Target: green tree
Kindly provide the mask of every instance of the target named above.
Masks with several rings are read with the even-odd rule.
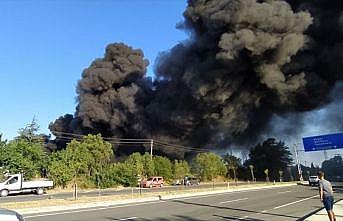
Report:
[[[188,161],[180,160],[175,160],[174,163],[173,168],[173,172],[174,176],[172,177],[175,179],[181,179],[185,177],[186,176],[190,175],[190,168],[188,163],[186,162]]]
[[[168,158],[159,156],[154,156],[153,159],[155,167],[155,175],[159,176],[163,176],[166,181],[171,180],[173,176],[172,169],[172,164],[170,160]]]
[[[67,151],[65,150],[64,150],[52,153],[49,157],[48,166],[48,174],[49,178],[53,180],[55,186],[60,186],[64,188],[71,182],[74,176],[74,170],[69,159],[68,160]]]
[[[24,128],[20,128],[18,131],[18,134],[17,139],[25,140],[29,142],[38,141],[36,140],[42,141],[42,135],[39,135],[38,132],[39,130],[39,126],[37,122],[37,119],[34,117],[31,122],[27,124]]]
[[[86,149],[90,155],[88,159],[88,175],[91,176],[95,173],[100,173],[102,169],[105,165],[109,164],[113,155],[112,145],[108,142],[103,140],[103,139],[100,134],[96,135],[88,135],[84,137],[81,143],[83,147],[82,149]]]
[[[151,158],[150,154],[146,152],[142,157],[143,164],[144,170],[144,174],[142,174],[146,177],[153,176],[155,173],[155,165],[153,160],[151,160]]]
[[[40,140],[30,141],[20,138],[11,141],[7,144],[3,144],[0,151],[0,167],[6,168],[8,170],[12,173],[24,173],[25,178],[31,178],[35,176],[40,176],[43,169],[45,168],[46,164],[47,155],[43,150],[43,144]]]
[[[141,177],[144,176],[145,172],[144,163],[143,158],[141,154],[137,152],[132,154],[127,158],[125,162],[132,171],[132,175],[137,177]]]
[[[54,180],[57,185],[66,186],[73,178],[75,183],[80,182],[86,186],[92,184],[97,185],[101,183],[100,175],[110,162],[113,155],[113,152],[111,144],[103,140],[100,135],[87,135],[80,141],[74,139],[68,144],[66,149],[57,153],[52,154],[49,161],[48,168],[49,176]],[[72,172],[72,178],[70,177]]]
[[[110,163],[111,158],[113,155],[112,145],[108,142],[104,141],[100,135],[87,135],[81,141],[73,140],[67,145],[66,152],[68,160],[70,163],[70,167],[73,169],[75,177],[74,183],[78,180],[85,186],[91,185],[90,179],[92,179],[94,185],[98,185],[100,180],[99,179],[99,174],[101,174],[103,168]],[[78,179],[77,176],[80,175]]]
[[[325,173],[325,176],[329,179],[333,179],[338,176],[343,177],[343,161],[341,156],[337,155],[330,159],[323,162],[322,165],[322,169]]]
[[[18,130],[18,136],[13,140],[9,142],[5,141],[2,141],[2,136],[0,136],[0,167],[13,173],[24,173],[25,178],[30,178],[41,175],[46,166],[47,155],[44,151],[43,145],[43,141],[37,133],[39,128],[34,117],[31,123],[24,128]]]
[[[5,152],[7,144],[7,140],[3,140],[2,138],[3,134],[1,132],[0,134],[0,170],[1,174],[0,175],[5,172],[7,168],[4,168],[8,165],[5,165],[4,161],[6,152]]]
[[[7,143],[7,140],[3,140],[2,137],[3,135],[4,134],[0,133],[0,148],[5,147]]]
[[[139,153],[134,153],[129,156],[125,161],[125,163],[131,171],[132,175],[137,177],[138,178],[143,179],[146,177],[152,176],[155,175],[156,171],[155,170],[155,165],[154,160],[151,160],[151,158],[150,154],[146,152],[143,156]]]
[[[225,175],[227,171],[226,167],[222,159],[217,155],[213,153],[199,153],[194,160],[193,167],[194,172],[199,175],[203,181],[213,180],[213,178],[217,178],[216,177]]]
[[[290,165],[292,161],[291,154],[288,148],[283,141],[277,141],[273,138],[269,138],[262,143],[257,145],[250,150],[250,159],[248,163],[254,166],[255,170],[255,174],[257,178],[263,178],[265,174],[264,173],[265,169],[269,169],[269,178],[276,180],[278,179],[278,171],[286,169],[288,165]]]
[[[67,161],[69,162],[69,165],[73,170],[75,174],[85,174],[89,173],[89,167],[94,161],[90,152],[88,151],[87,146],[82,144],[83,143],[74,139],[67,145],[66,152]]]

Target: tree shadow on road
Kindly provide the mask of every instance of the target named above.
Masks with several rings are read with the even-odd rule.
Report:
[[[297,196],[296,199],[304,199],[309,198],[309,196]],[[318,194],[318,198],[317,201],[319,199],[319,195]],[[315,199],[317,198],[313,198],[311,199]]]
[[[233,220],[242,219],[241,217],[237,217],[223,216],[215,215],[213,216],[219,218],[217,219],[229,220]],[[265,221],[265,220],[250,218],[245,218],[242,220],[247,221]]]
[[[196,219],[192,217],[182,216],[175,216],[171,217],[165,218],[160,218],[148,219],[140,218],[126,219],[124,220],[133,221],[168,221],[172,220],[179,221],[203,221],[205,220]],[[122,220],[124,219],[117,219],[108,217],[104,218],[110,221],[115,221]]]
[[[204,204],[200,203],[188,202],[180,200],[170,200],[173,202],[185,204],[200,206],[213,208],[217,209],[226,210],[236,211],[249,213],[256,214],[269,215],[273,216],[290,218],[294,219],[298,219],[301,217],[287,215],[275,213],[267,212],[263,212],[251,210],[236,208],[221,206]]]
[[[146,219],[140,218],[128,219],[128,221],[130,220],[133,221],[171,221],[169,220],[176,221],[206,221],[203,219],[197,219],[193,217],[184,216],[178,215],[175,216],[166,218],[162,218]],[[240,218],[241,217],[234,217],[226,216],[214,215],[215,218],[212,220],[236,220]],[[264,220],[249,218],[244,218],[244,221],[266,221]],[[106,218],[107,220],[112,221],[118,221],[123,219],[118,219],[107,217]]]

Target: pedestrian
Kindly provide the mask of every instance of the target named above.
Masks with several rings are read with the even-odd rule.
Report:
[[[324,172],[320,171],[318,172],[319,184],[319,192],[320,200],[322,201],[325,208],[328,214],[329,218],[330,221],[336,221],[335,215],[333,211],[333,202],[334,204],[333,191],[332,186],[330,182],[324,179]]]

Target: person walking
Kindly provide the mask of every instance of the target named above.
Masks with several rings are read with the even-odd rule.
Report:
[[[335,215],[333,211],[333,205],[334,201],[333,192],[332,186],[330,182],[324,179],[324,172],[320,171],[318,172],[319,184],[319,192],[320,200],[322,201],[325,208],[328,214],[329,218],[330,221],[336,221]]]

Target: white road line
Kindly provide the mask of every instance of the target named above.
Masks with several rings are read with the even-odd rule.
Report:
[[[234,221],[242,220],[246,220],[245,219],[249,218],[249,216],[245,216],[240,218],[239,218]]]
[[[123,218],[118,220],[118,221],[131,220],[139,218],[137,217],[127,217],[129,218]]]
[[[249,199],[247,198],[244,198],[240,199],[232,200],[228,201],[220,202],[217,204],[222,204],[234,202],[245,200]]]
[[[249,215],[242,217],[235,220],[234,221],[242,220],[246,220],[247,219],[251,220],[250,217],[252,215]],[[269,211],[267,210],[263,210],[263,211],[255,213],[253,214],[256,215],[261,215]]]
[[[28,216],[24,216],[25,220],[27,218],[31,218],[49,216],[62,215],[67,214],[76,213],[93,211],[104,210],[110,209],[127,207],[134,206],[145,205],[150,204],[154,204],[158,203],[158,204],[166,202],[161,200],[162,201],[154,202],[140,203],[123,205],[117,206],[98,207],[97,208],[89,209],[89,208],[77,210],[73,210],[61,212],[51,213],[40,214]]]
[[[287,191],[279,192],[279,194],[290,193],[288,192],[292,192],[294,191],[289,191],[291,190]]]
[[[311,199],[315,197],[318,197],[318,195],[316,195],[311,197],[310,197],[300,200],[289,203],[275,207],[272,209],[277,209],[285,207],[293,204],[301,202],[307,200]]]

